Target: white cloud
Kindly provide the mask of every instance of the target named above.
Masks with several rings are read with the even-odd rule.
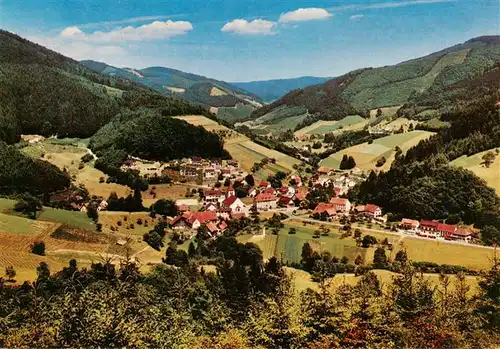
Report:
[[[129,41],[141,41],[165,39],[178,35],[185,34],[193,29],[192,23],[185,21],[174,21],[168,20],[164,22],[157,21],[137,27],[130,26],[119,28],[109,31],[98,31],[88,34],[83,32],[77,27],[68,27],[61,31],[60,36],[64,38],[95,42],[105,43]]]
[[[358,14],[350,16],[349,20],[350,19],[351,20],[357,20],[362,18],[365,16],[362,14]]]
[[[134,23],[151,21],[164,20],[175,17],[184,16],[181,14],[174,15],[169,15],[147,16],[143,16],[130,18],[121,20],[109,21],[95,22],[76,25],[80,28],[88,28],[108,26],[119,26],[125,24],[129,24]]]
[[[237,34],[250,35],[274,35],[275,33],[273,30],[277,24],[275,22],[258,19],[249,22],[249,21],[242,19],[236,19],[232,21],[225,24],[221,29],[222,32],[232,32]]]
[[[78,40],[72,40],[71,38],[60,36],[55,37],[28,37],[28,39],[39,44],[64,55],[72,58],[76,60],[92,59],[109,63],[116,61],[117,58],[128,55],[127,50],[122,47],[117,45],[99,44]],[[70,30],[65,34],[71,34]]]
[[[355,10],[383,9],[386,8],[395,8],[411,6],[420,5],[427,5],[431,4],[446,3],[455,2],[458,0],[407,0],[409,1],[387,2],[375,3],[367,5],[345,5],[328,8],[328,10],[342,11]]]
[[[301,21],[320,20],[326,19],[334,16],[326,10],[321,8],[299,8],[299,9],[285,13],[280,15],[279,22],[282,23],[297,22]]]
[[[75,26],[71,26],[73,27],[68,27],[61,31],[60,35],[63,37],[67,38],[82,37],[84,36],[84,33],[77,27]]]

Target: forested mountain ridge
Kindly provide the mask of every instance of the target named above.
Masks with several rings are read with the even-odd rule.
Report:
[[[311,124],[318,120],[339,120],[346,116],[346,112],[367,116],[367,110],[390,106],[398,106],[407,103],[415,105],[429,96],[438,96],[450,86],[464,81],[468,81],[483,74],[493,68],[500,59],[500,36],[485,36],[472,39],[466,42],[423,57],[400,63],[396,65],[377,68],[369,68],[358,70],[328,81],[321,85],[312,86],[291,92],[280,99],[253,112],[250,119],[254,119],[265,116],[280,108],[298,109],[302,114],[304,108],[309,114],[297,128]],[[417,114],[432,107],[432,105],[420,109],[416,114],[406,113],[407,116],[419,118]],[[289,117],[297,116],[290,111]]]
[[[272,102],[282,97],[291,91],[302,88],[323,83],[331,79],[328,77],[321,77],[304,76],[295,78],[276,79],[259,81],[241,82],[232,82],[231,84],[250,92],[258,96],[266,102]]]
[[[179,120],[174,120],[170,116],[195,114],[214,117],[205,107],[162,95],[150,88],[124,78],[106,76],[89,69],[73,60],[6,31],[0,31],[0,142],[11,144],[19,141],[21,134],[36,134],[47,136],[86,138],[91,137],[104,127],[107,134],[125,134],[127,141],[135,140],[133,149],[127,146],[128,142],[120,142],[101,152],[103,156],[109,150],[112,155],[119,151],[120,157],[113,158],[124,160],[129,153],[154,158],[158,156],[158,147],[152,146],[150,141],[161,137],[163,158],[171,158],[179,152],[168,144],[181,147],[183,156],[224,157],[229,156],[222,148],[223,144],[217,135]],[[66,175],[56,168],[43,161],[31,161],[14,148],[5,146],[1,149],[3,167],[0,173],[1,184],[8,183],[9,190],[0,190],[0,193],[13,194],[25,191],[37,195],[65,188],[70,182]],[[109,123],[119,115],[127,115],[140,121],[129,120],[134,127],[125,130],[115,123]],[[122,164],[113,161],[115,171]],[[145,125],[140,122],[150,123]]]
[[[136,99],[141,99],[143,95],[152,95],[157,94],[153,90],[123,78],[104,76],[85,67],[73,60],[6,31],[0,31],[0,139],[10,143],[18,141],[21,134],[33,133],[48,136],[53,135],[88,138],[123,109],[139,103]],[[208,113],[204,108],[191,105],[184,101],[163,97],[163,106],[176,111],[167,113],[169,115]]]
[[[199,75],[187,73],[182,71],[170,68],[155,66],[142,69],[124,68],[119,68],[108,65],[104,63],[90,60],[84,60],[79,63],[95,71],[105,75],[125,78],[135,82],[149,87],[162,94],[179,98],[189,101],[189,102],[211,107],[234,107],[239,103],[260,105],[261,101],[259,97],[238,87],[232,85],[228,83]]]
[[[482,93],[473,98],[457,101],[448,112],[442,115],[442,119],[451,123],[450,127],[442,130],[433,136],[407,151],[406,155],[397,156],[389,171],[377,174],[372,172],[366,181],[355,187],[349,193],[350,198],[355,201],[375,203],[383,207],[385,212],[393,213],[395,219],[403,217],[447,220],[452,216],[481,228],[487,226],[495,227],[497,234],[489,243],[500,243],[500,199],[492,188],[488,187],[486,182],[467,170],[449,166],[449,162],[463,155],[470,155],[487,150],[500,147],[500,109],[498,105],[500,98],[500,88],[496,85],[481,88]],[[499,74],[498,68],[486,74],[490,76]]]

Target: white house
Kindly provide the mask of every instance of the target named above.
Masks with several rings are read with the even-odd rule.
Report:
[[[204,201],[206,203],[222,203],[223,200],[224,202],[225,196],[225,195],[221,190],[217,189],[211,189],[213,190],[209,190],[205,191],[204,196],[205,194]]]
[[[230,196],[222,202],[223,206],[227,208],[231,209],[231,212],[241,213],[246,211],[246,206],[240,199],[235,196]]]
[[[277,197],[273,194],[269,194],[261,193],[256,196],[254,200],[254,205],[258,211],[260,211],[272,209],[276,209],[277,207],[278,197]]]
[[[382,214],[382,212],[381,208],[376,205],[372,204],[367,204],[366,206],[365,204],[364,212],[367,217],[375,219],[379,218]]]
[[[344,198],[341,198],[335,197],[330,200],[331,205],[332,203],[337,212],[349,213],[351,209],[351,204],[349,200]]]

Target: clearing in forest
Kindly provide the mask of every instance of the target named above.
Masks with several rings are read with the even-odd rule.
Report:
[[[320,162],[320,166],[325,166],[331,168],[339,168],[342,158],[345,154],[354,158],[356,162],[356,167],[365,170],[388,170],[391,164],[394,160],[395,151],[395,147],[399,146],[404,153],[410,148],[416,145],[422,140],[429,138],[434,133],[426,131],[412,131],[404,133],[391,135],[374,140],[371,144],[365,143],[344,149],[331,155]],[[380,167],[376,167],[377,160],[382,158],[383,156],[386,160],[385,164]]]
[[[468,170],[472,172],[479,177],[486,181],[487,185],[495,189],[498,195],[500,195],[500,154],[496,154],[496,148],[482,152],[469,156],[465,155],[454,160],[449,164],[456,167],[461,167]],[[486,167],[482,158],[487,152],[492,152],[496,155],[495,160],[491,163],[489,167]]]

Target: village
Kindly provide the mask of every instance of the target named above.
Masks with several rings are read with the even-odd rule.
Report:
[[[383,229],[390,229],[394,232],[424,238],[469,243],[477,236],[475,232],[466,226],[453,225],[424,219],[418,220],[404,218],[399,222],[387,222],[387,216],[381,207],[371,203],[351,203],[346,197],[349,190],[366,178],[366,174],[356,168],[349,171],[340,171],[321,166],[313,173],[288,174],[278,173],[265,180],[254,179],[253,174],[242,170],[236,160],[210,160],[194,157],[186,159],[172,161],[164,164],[156,162],[145,162],[138,159],[130,159],[124,164],[124,169],[139,171],[145,178],[163,178],[167,176],[184,183],[190,183],[200,186],[195,193],[175,201],[179,215],[167,219],[171,229],[191,237],[202,227],[212,236],[221,235],[227,228],[230,221],[261,214],[268,216],[273,213],[281,213],[291,217],[331,222],[357,221],[361,220],[377,224]],[[105,200],[99,203],[99,210],[107,208]]]

